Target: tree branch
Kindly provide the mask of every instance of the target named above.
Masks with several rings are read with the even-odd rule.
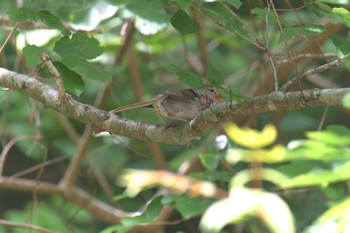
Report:
[[[0,177],[0,188],[3,189],[16,190],[24,192],[31,192],[34,190],[38,193],[52,195],[58,195],[64,198],[69,201],[73,202],[84,208],[92,214],[95,218],[105,222],[115,224],[119,223],[121,217],[132,216],[139,214],[138,212],[132,213],[128,213],[113,207],[95,198],[91,195],[83,190],[77,187],[73,187],[69,192],[62,192],[58,185],[56,184],[40,181],[9,177]]]
[[[176,127],[171,127],[165,130],[164,127],[146,124],[126,119],[120,117],[98,109],[90,105],[83,104],[75,100],[70,96],[63,102],[59,101],[57,90],[29,76],[17,73],[1,68],[0,69],[0,85],[20,92],[44,104],[45,107],[51,108],[81,122],[94,125],[108,131],[113,134],[121,135],[135,139],[159,143],[185,145],[189,143],[205,130],[220,121],[226,119],[239,115],[249,115],[280,110],[278,109],[290,110],[302,108],[310,106],[328,106],[341,105],[343,96],[350,92],[350,88],[326,89],[323,90],[315,89],[293,92],[274,92],[268,95],[255,97],[240,104],[233,103],[234,108],[230,108],[231,104],[227,101],[216,105],[200,114],[195,118],[184,125]]]

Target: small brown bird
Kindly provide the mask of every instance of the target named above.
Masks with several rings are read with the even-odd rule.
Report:
[[[183,121],[193,118],[198,114],[213,104],[218,102],[222,99],[222,95],[218,91],[211,87],[208,87],[204,89],[189,89],[178,91],[165,91],[161,92],[154,98],[148,101],[142,102],[137,103],[124,106],[111,110],[110,113],[115,113],[127,110],[143,107],[154,107],[157,113],[165,125],[166,124],[162,116],[172,119]]]

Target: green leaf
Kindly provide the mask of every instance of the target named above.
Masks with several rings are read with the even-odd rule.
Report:
[[[111,78],[111,74],[110,74],[105,71],[95,63],[91,63],[83,59],[71,56],[66,56],[62,57],[62,63],[68,67],[70,69],[76,72],[82,76],[93,80],[105,82],[103,81],[109,81]]]
[[[332,7],[332,12],[334,16],[338,16],[342,21],[349,29],[350,26],[350,13],[347,9],[340,7],[342,8],[335,7],[333,9]]]
[[[170,66],[172,67],[179,77],[180,80],[187,85],[193,88],[201,88],[205,87],[205,85],[201,78],[198,74],[193,72],[186,69],[181,68],[175,65]]]
[[[304,26],[300,26],[286,27],[282,30],[285,34],[287,39],[290,39],[296,35],[296,34],[301,33],[307,35],[313,35],[321,33],[325,31],[326,30],[325,27],[324,27],[320,25],[308,25]]]
[[[346,108],[350,109],[350,93],[347,93],[344,97],[342,101],[343,106]]]
[[[186,195],[166,195],[162,200],[163,205],[168,205],[172,204],[174,208],[179,211],[182,216],[186,219],[202,214],[213,202],[212,200],[206,198],[200,197],[190,197]]]
[[[59,62],[53,62],[53,64],[56,68],[60,74],[62,78],[64,84],[64,88],[70,92],[78,96],[81,94],[84,89],[84,82],[79,74],[71,70],[61,63]]]
[[[122,219],[121,221],[122,225],[129,228],[130,227],[144,223],[146,223],[150,222],[154,220],[158,217],[163,206],[162,202],[161,201],[163,197],[161,196],[157,196],[149,202],[148,203],[146,208],[142,215],[135,217],[127,217]]]
[[[103,50],[99,45],[99,43],[96,39],[88,37],[85,33],[77,33],[72,36],[72,38],[64,37],[55,44],[54,51],[57,52],[62,58],[62,63],[70,69],[74,71],[80,75],[89,79],[100,81],[107,81],[111,79],[111,75],[95,64],[87,61],[87,59],[92,59],[102,54]]]
[[[266,16],[267,18],[269,23],[272,24],[276,23],[277,22],[276,17],[273,12],[269,9],[265,8],[255,8],[250,11],[251,14],[255,14],[256,15],[258,19],[265,21],[266,21]]]
[[[330,183],[335,182],[342,181],[350,179],[350,172],[349,174],[350,164],[348,163],[345,164],[336,168],[332,170],[323,170],[319,169],[317,170],[313,170],[310,172],[306,174],[302,174],[295,177],[286,182],[281,186],[285,188],[290,188],[303,187],[312,186],[316,185],[324,187],[328,186]]]
[[[209,81],[210,81],[210,85],[211,83],[215,83],[219,85],[224,85],[225,83],[223,76],[218,72],[213,65],[209,64],[207,72],[207,76]]]
[[[199,27],[198,23],[189,16],[186,12],[181,9],[180,9],[175,12],[175,13],[171,18],[171,22],[172,26],[182,34],[184,35],[188,34],[192,34],[197,32],[199,31]]]
[[[54,51],[61,55],[63,57],[71,56],[78,57],[85,59],[91,59],[95,58],[103,53],[103,49],[99,46],[99,42],[96,39],[89,37],[84,33],[82,33],[78,32],[78,33],[73,34],[72,38],[64,37],[57,41],[55,45]]]
[[[66,29],[61,21],[58,17],[54,15],[51,12],[44,10],[38,12],[38,16],[40,20],[41,21],[47,25],[52,28],[58,29],[63,35],[67,36],[70,34],[69,30]]]
[[[308,138],[313,139],[317,142],[321,142],[330,144],[335,145],[343,146],[348,145],[350,145],[350,130],[347,128],[343,126],[335,125],[331,125],[326,128],[326,130],[322,131],[307,132],[306,134]]]
[[[23,49],[23,53],[25,56],[26,60],[26,64],[28,67],[32,67],[37,65],[42,64],[42,62],[40,58],[40,54],[43,52],[47,53],[51,59],[51,60],[56,61],[60,61],[61,59],[61,57],[53,51],[46,49],[47,48],[38,47],[34,45],[26,45]]]
[[[135,27],[143,34],[147,35],[154,34],[158,32],[166,27],[168,23],[168,16],[166,13],[163,1],[155,0],[143,1],[141,5],[139,0],[130,0],[126,1],[114,0],[109,0],[115,3],[119,7],[118,11],[122,18],[135,18]]]
[[[200,160],[202,164],[207,170],[212,171],[216,169],[219,163],[220,158],[213,152],[204,152],[199,155]]]
[[[24,7],[19,7],[21,8],[14,8],[10,9],[8,13],[10,18],[10,23],[13,24],[17,22],[23,23],[24,22],[31,20],[36,21],[37,17],[37,14],[32,10],[28,8]]]
[[[345,196],[346,194],[345,188],[344,184],[338,183],[333,183],[335,184],[330,184],[330,185],[321,189],[325,195],[326,195],[328,199],[333,200],[339,200]]]
[[[241,1],[239,0],[225,0],[223,1],[233,6],[237,9],[239,9],[242,5]]]
[[[43,10],[36,12],[30,9],[25,7],[20,7],[22,8],[14,8],[9,11],[10,21],[11,24],[18,22],[23,23],[29,21],[40,21],[52,28],[57,29],[64,35],[68,36],[70,34],[69,30],[66,29],[60,19],[47,10]]]

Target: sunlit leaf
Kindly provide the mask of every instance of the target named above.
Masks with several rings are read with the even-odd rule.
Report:
[[[231,190],[229,197],[216,202],[207,209],[201,220],[200,225],[204,232],[218,232],[226,225],[232,223],[241,223],[247,216],[254,215],[259,216],[271,231],[277,233],[295,233],[293,217],[286,203],[279,197],[275,194],[264,192],[260,190],[249,189],[240,187],[236,187]]]
[[[342,21],[349,29],[350,25],[350,12],[346,9],[342,7],[335,7],[333,8],[332,9],[332,13],[337,16],[341,18]]]
[[[277,145],[270,149],[243,150],[245,149],[230,149],[228,150],[226,155],[226,159],[229,163],[234,164],[240,161],[249,162],[254,162],[273,163],[280,162],[284,160],[286,153],[285,147],[281,145]]]
[[[308,138],[313,139],[316,141],[326,143],[333,145],[343,146],[348,145],[350,145],[350,130],[347,128],[343,126],[328,126],[326,130],[322,131],[308,132],[306,134]]]
[[[295,231],[294,226],[294,222],[293,217],[289,208],[285,202],[276,194],[262,192],[258,194],[257,208],[255,209],[258,211],[259,215],[270,230],[275,233],[294,233]]]
[[[230,223],[236,223],[241,221],[248,215],[252,214],[255,209],[256,205],[256,197],[253,192],[247,189],[243,188],[236,188],[231,191],[229,197],[218,201],[211,205],[204,214],[201,220],[200,225],[204,232],[215,232],[220,230],[226,225]]]
[[[305,233],[331,232],[348,232],[348,229],[350,229],[350,199],[348,198],[333,206],[325,212],[318,218],[316,222],[306,229]]]
[[[337,167],[332,170],[318,169],[312,170],[309,172],[310,173],[297,175],[296,177],[292,178],[287,182],[286,181],[283,185],[284,188],[291,188],[300,187],[313,186],[317,185],[318,186],[324,186],[324,187],[333,182],[343,181],[346,180],[350,179],[350,175],[349,171],[350,167],[350,163],[345,163],[344,165]]]
[[[342,101],[344,107],[350,109],[350,93],[349,93],[345,95]]]
[[[227,123],[225,127],[225,131],[230,138],[232,140],[238,144],[238,145],[250,148],[261,148],[270,145],[275,141],[277,137],[277,133],[276,128],[272,125],[266,125],[261,132],[252,129],[246,128],[240,128],[233,123]]]

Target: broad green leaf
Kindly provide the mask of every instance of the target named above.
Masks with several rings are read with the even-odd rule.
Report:
[[[20,7],[22,8],[14,8],[9,11],[10,21],[10,23],[20,22],[21,23],[28,21],[40,21],[42,22],[51,28],[56,29],[58,29],[62,34],[67,36],[71,33],[66,29],[60,19],[56,16],[50,12],[46,10],[43,10],[36,12],[31,9],[24,7]]]
[[[86,78],[90,79],[104,82],[105,81],[109,81],[111,78],[111,74],[110,74],[105,71],[95,63],[91,63],[83,59],[71,56],[65,56],[63,57],[62,58],[62,63],[70,69],[74,71],[80,75]]]
[[[328,186],[321,189],[323,193],[327,196],[328,199],[333,200],[339,200],[345,196],[346,194],[346,187],[341,183],[336,183],[328,185]]]
[[[199,31],[199,27],[198,23],[189,16],[186,12],[179,8],[171,18],[171,22],[172,26],[182,34],[184,35],[188,34],[192,34],[197,32]]]
[[[134,217],[127,217],[122,219],[121,221],[121,225],[118,232],[126,232],[133,227],[140,224],[144,223],[148,223],[154,220],[158,217],[163,206],[161,202],[162,198],[162,196],[157,196],[149,202],[148,202],[147,206],[145,210],[140,216]],[[122,230],[126,230],[127,231],[122,231]]]
[[[124,18],[135,18],[135,27],[143,34],[147,35],[154,34],[158,32],[166,27],[169,20],[165,10],[164,4],[162,1],[156,0],[144,1],[141,5],[139,0],[130,0],[126,1],[114,0],[109,0],[119,7],[118,11],[120,15]]]
[[[164,197],[162,201],[163,205],[172,205],[175,209],[179,211],[182,216],[186,219],[188,219],[194,216],[200,215],[202,213],[213,203],[213,201],[209,199],[201,197],[190,197],[186,195],[168,195]]]
[[[344,107],[350,109],[350,93],[349,93],[345,95],[342,101]]]
[[[63,35],[68,36],[70,33],[64,26],[60,19],[56,16],[51,13],[51,12],[44,10],[38,12],[38,17],[40,20],[41,21],[47,25],[52,28],[58,29]]]
[[[334,44],[343,54],[346,57],[344,58],[348,58],[348,56],[346,56],[350,54],[350,41],[344,37],[337,35],[332,35],[331,37]]]
[[[248,33],[239,20],[225,9],[222,5],[217,3],[218,2],[210,2],[208,3],[202,4],[202,7],[206,14],[211,16],[214,19],[224,28],[230,32],[234,32],[234,33],[238,32],[242,35],[246,36],[248,38],[252,38],[253,41],[254,39],[251,34],[252,33]]]
[[[217,169],[217,167],[219,163],[219,159],[221,159],[215,154],[217,153],[211,152],[204,152],[199,155],[199,158],[202,164],[207,170],[211,171]]]
[[[85,33],[77,33],[72,36],[72,38],[64,37],[55,44],[54,51],[57,52],[62,58],[62,63],[70,69],[74,71],[80,75],[89,79],[100,81],[107,81],[111,79],[111,75],[105,71],[96,64],[88,62],[87,59],[92,59],[102,54],[103,50],[99,45],[99,43],[96,39],[88,37]]]
[[[71,70],[61,63],[59,62],[53,62],[54,65],[60,74],[62,78],[64,85],[65,89],[74,94],[78,96],[81,94],[84,89],[84,82],[79,74]]]
[[[350,175],[349,171],[350,167],[350,163],[347,163],[343,165],[333,169],[333,170],[318,169],[313,170],[306,174],[300,174],[286,182],[281,187],[288,188],[305,187],[310,186],[314,186],[316,185],[325,187],[331,183],[334,182],[342,181],[350,179]]]
[[[233,6],[237,9],[238,9],[242,6],[242,2],[239,0],[225,0],[223,1]]]
[[[251,14],[255,14],[259,20],[266,21],[266,16],[269,24],[273,24],[277,22],[276,17],[272,11],[266,8],[255,8],[250,11]]]
[[[322,142],[326,144],[337,145],[342,147],[346,145],[350,145],[350,130],[347,128],[343,126],[331,125],[333,126],[328,126],[326,130],[322,131],[308,132],[306,134],[308,138],[313,139],[317,142]]]
[[[61,60],[60,56],[53,51],[42,47],[38,47],[34,45],[26,45],[23,49],[23,53],[25,56],[26,60],[26,64],[28,67],[32,67],[43,63],[41,59],[40,58],[40,54],[43,52],[47,53],[52,61],[59,61]]]
[[[339,17],[339,19],[340,17],[342,21],[349,29],[350,25],[350,12],[346,9],[341,7],[337,8],[339,7],[334,7],[333,9],[332,7],[332,12],[334,15]]]
[[[208,84],[212,85],[212,83],[214,83],[220,85],[224,85],[225,83],[223,76],[219,73],[219,72],[213,65],[209,64],[207,72],[207,76],[210,83]]]
[[[19,7],[21,8],[16,8],[10,9],[8,13],[10,18],[10,23],[13,24],[17,22],[18,22],[22,23],[30,20],[35,21],[36,21],[37,17],[37,14],[32,10],[28,8],[24,7]]]
[[[103,49],[99,46],[99,42],[95,39],[88,36],[84,33],[79,32],[74,34],[71,38],[65,37],[61,38],[60,40],[56,42],[54,49],[54,51],[61,55],[63,57],[72,56],[81,58],[86,59],[92,59],[97,57],[103,53]]]
[[[186,69],[181,68],[175,65],[170,66],[172,67],[177,74],[180,80],[187,85],[193,88],[201,88],[205,87],[205,85],[202,79],[198,74],[193,72]]]

